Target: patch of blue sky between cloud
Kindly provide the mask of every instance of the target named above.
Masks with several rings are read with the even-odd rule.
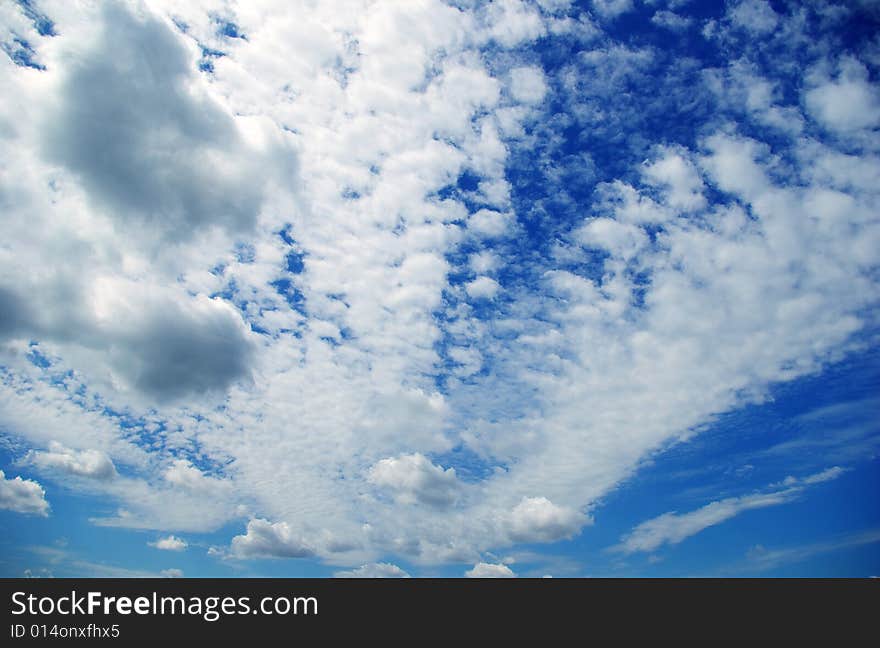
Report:
[[[250,204],[269,204],[253,222],[230,213],[220,221],[230,231],[159,257],[173,267],[155,282],[180,281],[175,303],[207,297],[193,330],[238,318],[249,349],[246,362],[215,386],[183,374],[193,394],[176,404],[154,402],[162,390],[138,379],[138,358],[100,355],[42,325],[40,345],[108,403],[109,425],[77,442],[27,431],[41,418],[18,388],[8,427],[46,453],[55,442],[73,452],[106,451],[130,485],[101,495],[114,505],[91,517],[104,523],[180,532],[181,517],[127,503],[135,493],[170,494],[185,485],[166,478],[181,459],[197,471],[177,502],[183,512],[199,497],[198,477],[219,479],[208,514],[189,530],[237,524],[238,547],[252,546],[260,519],[281,539],[279,555],[292,556],[287,537],[309,548],[308,555],[348,568],[399,562],[412,574],[435,563],[502,564],[486,554],[516,543],[560,541],[571,552],[583,524],[596,517],[605,496],[674,440],[690,438],[722,413],[763,399],[771,385],[817,373],[829,363],[876,346],[876,202],[875,43],[858,30],[855,10],[800,9],[750,1],[723,6],[614,2],[595,7],[547,1],[398,7],[305,16],[312,32],[267,9],[242,6],[217,12],[149,6],[151,12],[180,32],[192,70],[185,82],[198,90],[204,82],[250,148],[260,149],[241,115],[292,138],[297,160],[293,199],[273,203],[272,191]],[[31,360],[28,367],[9,362],[57,406],[56,421],[78,416],[69,391],[39,375],[47,368]],[[114,439],[120,411],[164,438]],[[871,456],[871,435],[857,433],[846,461],[856,464]],[[129,281],[109,285],[111,291],[130,285],[138,267],[106,264],[101,271]],[[50,75],[54,59],[38,33],[26,35]],[[77,33],[75,11],[53,7],[53,22]],[[369,478],[383,461],[410,467],[378,482]],[[864,108],[855,124],[835,92]],[[313,47],[292,58],[288,48],[300,36]],[[227,566],[257,554],[222,550]],[[61,199],[79,200],[74,181]],[[419,29],[432,21],[441,27],[433,35]],[[412,49],[414,64],[393,61]],[[101,223],[85,206],[82,222]]]

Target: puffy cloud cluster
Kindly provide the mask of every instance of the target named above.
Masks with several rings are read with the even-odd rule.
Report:
[[[89,449],[77,451],[66,447],[58,442],[51,442],[47,451],[37,451],[32,453],[31,458],[32,463],[39,468],[58,470],[72,475],[103,480],[113,478],[116,474],[115,466],[109,456],[103,451]]]
[[[371,483],[387,488],[397,495],[398,500],[404,503],[413,503],[417,502],[440,508],[448,507],[454,503],[458,495],[459,485],[454,468],[445,469],[432,463],[422,455],[418,454],[406,455],[395,458],[382,459],[370,469],[368,479]]]
[[[0,470],[0,508],[29,515],[47,516],[50,508],[45,498],[45,490],[38,482],[17,476],[13,479],[7,479],[4,471]]]
[[[232,556],[236,558],[263,558],[267,557],[290,558],[300,558],[313,555],[314,551],[305,540],[297,535],[286,522],[271,523],[264,519],[253,519],[248,522],[246,534],[233,537],[230,548]]]

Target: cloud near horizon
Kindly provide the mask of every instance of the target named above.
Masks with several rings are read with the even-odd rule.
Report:
[[[685,513],[669,512],[641,523],[622,539],[620,544],[610,548],[610,551],[628,554],[639,552],[652,552],[664,546],[677,544],[709,527],[720,524],[746,511],[785,504],[800,498],[807,487],[835,479],[846,471],[837,466],[800,479],[789,476],[778,484],[772,485],[768,491],[714,501],[695,510]]]

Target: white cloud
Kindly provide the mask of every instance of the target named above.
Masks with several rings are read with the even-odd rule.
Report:
[[[538,497],[528,498],[524,497],[512,510],[509,520],[511,538],[517,542],[551,542],[570,537],[578,532],[589,520],[577,511],[564,507],[557,506],[544,497]]]
[[[168,483],[194,493],[216,493],[228,490],[232,486],[228,481],[208,476],[185,459],[179,459],[173,461],[164,473],[164,478]]]
[[[809,485],[826,482],[837,478],[847,470],[839,466],[835,466],[801,479],[801,483]],[[787,480],[791,479],[790,476]]]
[[[711,136],[704,141],[711,154],[702,159],[702,163],[713,175],[719,187],[723,190],[742,195],[747,200],[751,200],[768,191],[769,183],[766,173],[757,159],[764,151],[763,147],[754,140],[719,133]]]
[[[779,17],[766,0],[743,0],[729,8],[728,15],[733,23],[755,34],[765,34],[774,30],[778,23]]]
[[[541,102],[544,98],[547,92],[547,87],[544,75],[541,68],[534,66],[516,68],[510,71],[511,80],[510,83],[510,90],[511,94],[516,101],[522,102],[528,104],[536,104]]]
[[[633,225],[622,223],[616,220],[608,218],[595,218],[587,222],[577,233],[577,239],[581,244],[605,249],[614,256],[627,260],[633,257],[646,245],[648,240],[642,229]]]
[[[868,72],[864,65],[854,59],[844,59],[840,67],[840,72],[836,79],[831,79],[819,72],[813,76],[814,87],[805,91],[804,97],[805,103],[811,115],[823,125],[837,132],[848,133],[880,125],[880,90],[868,79]]]
[[[57,112],[48,114],[43,143],[48,159],[68,168],[79,179],[92,201],[110,211],[114,218],[134,220],[175,239],[189,236],[198,228],[219,226],[237,230],[252,227],[260,206],[268,165],[247,144],[233,118],[194,81],[193,53],[175,35],[170,24],[145,11],[139,15],[115,3],[102,8],[100,39],[68,69],[59,84]],[[143,48],[151,48],[149,57],[142,56]],[[116,52],[111,59],[103,56],[106,51]]]
[[[536,0],[538,5],[544,10],[551,13],[564,11],[570,7],[573,1],[574,0]]]
[[[173,551],[182,551],[187,548],[188,543],[183,539],[173,535],[157,539],[157,541],[148,543],[150,545],[160,550]]]
[[[149,1],[133,9],[64,3],[50,5],[58,36],[43,38],[19,19],[45,70],[25,69],[3,58],[0,142],[3,154],[0,260],[0,426],[34,449],[64,444],[60,466],[83,466],[82,449],[93,449],[124,470],[113,479],[73,480],[58,471],[51,478],[111,501],[94,523],[188,535],[250,520],[228,549],[232,557],[311,555],[349,566],[401,555],[411,563],[476,562],[487,551],[522,541],[550,542],[577,532],[592,508],[656,449],[694,434],[714,416],[761,397],[770,385],[813,373],[843,355],[877,303],[877,161],[868,132],[841,131],[845,113],[810,91],[861,80],[847,62],[804,76],[788,61],[795,87],[805,88],[803,105],[786,105],[782,85],[747,63],[698,77],[719,79],[715,93],[696,86],[682,90],[697,113],[716,99],[697,146],[658,145],[651,131],[622,137],[641,120],[631,99],[677,91],[654,83],[661,63],[654,48],[622,45],[565,2],[522,3],[314,3],[290,13],[264,3]],[[554,205],[524,202],[507,171],[523,161],[547,174],[552,201],[564,206],[595,179],[601,156],[560,169],[554,147],[565,133],[578,130],[614,147],[615,175],[563,225]],[[555,101],[538,103],[536,60],[516,49],[548,34],[563,34],[585,48],[557,71],[541,73]],[[731,17],[760,31],[774,18],[759,2],[733,6]],[[247,40],[218,35],[217,15],[234,21]],[[733,113],[751,121],[748,139],[720,120]],[[114,111],[127,118],[109,131],[89,125]],[[842,139],[806,128],[803,107]],[[464,202],[449,192],[466,173],[473,183]],[[202,45],[225,53],[198,72]],[[382,461],[392,462],[382,484],[369,479]],[[504,301],[468,303],[479,296],[496,296],[504,276]],[[94,93],[93,75],[116,82]],[[872,120],[872,93],[863,89],[865,113]],[[795,20],[779,38],[798,41]],[[545,234],[553,255],[531,245]],[[611,254],[596,270],[594,247]],[[719,190],[725,194],[722,205],[702,204]],[[758,140],[771,123],[773,148]],[[604,3],[609,16],[630,3]],[[474,272],[479,283],[449,283]]]
[[[593,0],[592,5],[594,10],[602,17],[608,19],[613,19],[633,9],[633,4],[632,0]]]
[[[838,551],[844,549],[880,543],[880,530],[874,529],[865,532],[837,538],[832,540],[804,545],[777,549],[768,549],[761,545],[756,545],[749,550],[746,557],[746,564],[742,567],[742,571],[765,571],[786,564],[802,562],[815,556]]]
[[[70,550],[58,545],[48,546],[35,545],[26,549],[51,566],[51,571],[43,569],[44,574],[48,572],[49,576],[71,578],[141,578],[176,577],[183,577],[183,572],[179,569],[166,569],[158,572],[109,564],[103,561],[99,562],[84,559]]]
[[[432,463],[420,453],[409,455],[402,455],[398,457],[382,459],[370,468],[368,480],[375,485],[386,488],[393,492],[399,501],[410,504],[417,502],[440,508],[447,507],[453,504],[458,496],[460,487],[454,468],[445,469]]]
[[[703,208],[706,204],[706,200],[703,194],[704,184],[698,172],[692,163],[673,149],[661,149],[659,158],[645,166],[644,173],[649,182],[667,188],[667,201],[670,206],[685,210],[693,210]]]
[[[473,254],[469,257],[468,262],[471,269],[478,274],[491,272],[497,269],[500,263],[499,257],[491,252],[484,251],[482,252]]]
[[[675,31],[681,31],[690,27],[693,21],[689,18],[668,10],[662,10],[655,12],[650,21],[659,26]]]
[[[839,467],[833,467],[816,474],[800,479],[790,477],[777,486],[777,490],[715,501],[693,511],[682,514],[670,512],[639,524],[613,549],[624,553],[651,552],[667,544],[672,545],[677,544],[709,527],[717,525],[746,511],[756,509],[781,505],[797,499],[803,491],[803,487],[835,479],[845,471]]]
[[[722,105],[735,106],[740,110],[744,110],[756,123],[764,127],[769,127],[792,136],[798,135],[803,131],[805,122],[804,117],[797,106],[785,105],[783,93],[778,82],[762,73],[757,66],[738,60],[731,64],[725,74],[713,72],[709,74],[710,84],[718,100]]]
[[[12,479],[6,479],[4,471],[0,470],[0,508],[29,515],[48,516],[49,510],[49,505],[45,498],[45,492],[41,485],[35,481],[23,479],[19,476]]]
[[[483,366],[483,357],[479,350],[468,347],[453,347],[447,351],[449,356],[459,366],[454,369],[456,373],[462,376],[470,376],[480,371]]]
[[[339,571],[334,573],[334,577],[339,578],[409,578],[409,574],[398,566],[390,563],[369,563],[361,566],[355,569]]]
[[[515,578],[516,575],[507,565],[479,562],[471,569],[465,572],[466,578]]]
[[[834,466],[817,473],[808,476],[803,478],[798,478],[791,476],[786,477],[779,485],[787,487],[802,485],[811,485],[825,482],[833,480],[845,473],[846,469],[838,466]]]
[[[613,211],[614,220],[624,224],[640,226],[653,223],[661,223],[675,217],[675,211],[667,204],[659,203],[630,185],[619,180],[601,184],[597,187],[597,193],[601,198],[600,203],[609,206]],[[643,174],[650,184],[658,183],[662,186],[668,186],[669,190],[665,194],[665,201],[676,200],[679,210],[682,203],[695,204],[695,198],[690,194],[696,185],[685,178],[676,177],[673,171],[660,167],[654,170],[666,178],[665,180],[653,179],[643,170]],[[673,179],[677,184],[677,190],[673,190],[672,183]],[[671,197],[676,193],[676,199]],[[645,167],[652,168],[649,164]]]
[[[707,528],[719,524],[748,510],[780,505],[791,501],[795,494],[783,491],[772,493],[730,498],[713,502],[697,510],[683,514],[671,512],[639,524],[633,531],[622,540],[619,550],[625,553],[654,551],[666,544],[677,544]]]
[[[253,519],[248,522],[245,534],[233,537],[231,542],[230,549],[231,556],[237,558],[301,558],[314,555],[314,549],[307,544],[299,534],[295,533],[291,526],[284,522],[271,523],[264,519]]]
[[[512,219],[507,215],[496,211],[485,209],[481,209],[469,217],[468,222],[468,228],[481,236],[490,237],[499,237],[504,235],[508,231]]]
[[[239,121],[208,92],[195,71],[195,51],[178,37],[170,23],[150,12],[114,3],[80,16],[74,8],[58,8],[70,37],[47,41],[47,69],[39,83],[16,80],[35,108],[8,136],[19,143],[19,155],[41,169],[23,192],[51,184],[53,191],[35,193],[17,203],[21,212],[4,225],[14,229],[19,253],[29,256],[29,264],[17,264],[6,250],[0,257],[5,272],[0,299],[16,306],[16,321],[0,328],[4,340],[40,339],[77,366],[93,384],[158,401],[170,401],[200,393],[217,393],[249,375],[253,352],[246,327],[235,310],[218,300],[195,294],[161,276],[168,271],[176,275],[195,246],[203,249],[253,230],[266,199],[264,188],[277,175],[258,168],[291,169],[292,154],[273,144],[264,151],[252,146]],[[76,272],[58,272],[59,259],[78,268]],[[52,219],[53,208],[69,214],[63,222]],[[28,273],[24,268],[38,263],[46,273]],[[102,79],[100,93],[94,90],[95,79]]]
[[[544,26],[539,13],[520,0],[499,0],[490,4],[487,11],[490,24],[490,33],[492,37],[504,46],[510,48],[536,39],[544,34]]]
[[[34,451],[29,456],[31,462],[38,468],[56,470],[68,473],[77,476],[99,479],[111,479],[116,476],[116,469],[111,459],[105,452],[93,449],[79,450],[73,450],[55,441],[51,441],[48,451]]]
[[[501,288],[499,283],[490,277],[484,276],[480,276],[466,284],[465,288],[469,296],[475,299],[491,299],[495,297]]]

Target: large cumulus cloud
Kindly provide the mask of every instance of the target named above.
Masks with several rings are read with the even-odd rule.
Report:
[[[102,10],[100,35],[87,50],[76,52],[66,66],[53,106],[46,119],[43,143],[46,158],[65,167],[79,179],[91,198],[124,227],[132,222],[154,227],[169,241],[192,236],[195,229],[218,227],[240,232],[254,227],[263,197],[263,186],[274,172],[269,160],[250,149],[230,114],[211,98],[205,87],[193,82],[194,55],[173,32],[169,23],[145,11],[134,13],[118,3],[107,3]]]

